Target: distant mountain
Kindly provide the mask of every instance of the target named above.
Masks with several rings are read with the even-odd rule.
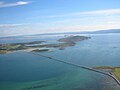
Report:
[[[56,33],[51,33],[39,34],[35,34],[38,35],[51,35],[64,34],[98,34],[111,33],[120,33],[120,29],[112,29],[108,30],[104,30],[92,31],[93,32],[89,31],[77,32],[68,32]]]
[[[111,29],[109,30],[104,30],[92,31],[93,32],[89,31],[77,32],[72,32],[60,33],[58,34],[99,34],[112,33],[120,33],[120,29]]]
[[[89,31],[77,32],[68,32],[54,33],[50,33],[36,34],[26,35],[12,36],[0,37],[0,39],[4,39],[7,38],[5,39],[9,38],[7,39],[14,38],[20,38],[26,36],[34,36],[47,35],[54,35],[67,34],[100,34],[113,33],[120,33],[120,29],[109,29],[111,30],[106,30],[92,31],[93,32]]]
[[[120,29],[111,29],[107,30],[103,30],[93,31],[89,31],[77,32],[70,32],[58,33],[49,33],[49,35],[62,34],[99,34],[112,33],[120,33]]]
[[[90,34],[94,33],[92,34],[98,34],[111,33],[120,33],[120,29],[111,29],[109,30],[102,30],[90,32],[86,32],[88,33],[92,33]]]
[[[59,33],[51,33],[54,34],[99,34],[112,33],[120,33],[120,29],[112,29],[108,30],[104,30],[92,31],[93,32],[89,31],[77,32],[71,32]]]

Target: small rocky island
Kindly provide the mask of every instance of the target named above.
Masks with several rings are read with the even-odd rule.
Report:
[[[58,40],[56,41],[60,43],[51,44],[45,43],[47,44],[43,44],[43,42],[48,42],[46,41],[36,41],[30,42],[20,43],[16,43],[4,44],[0,44],[0,54],[4,54],[7,53],[21,50],[24,51],[39,52],[50,51],[51,48],[58,48],[60,50],[64,50],[66,47],[75,46],[77,42],[88,39],[90,39],[90,37],[84,36],[69,36],[67,37],[58,39]]]

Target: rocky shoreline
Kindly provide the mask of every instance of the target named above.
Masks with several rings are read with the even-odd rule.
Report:
[[[37,41],[22,43],[16,43],[4,44],[0,44],[0,54],[5,54],[11,52],[22,50],[24,51],[27,50],[25,51],[40,52],[51,51],[51,48],[58,48],[60,50],[64,50],[66,47],[75,46],[77,42],[88,39],[90,39],[90,37],[84,36],[69,36],[67,37],[58,39],[57,42],[61,42],[63,43],[49,44],[42,44],[43,42],[47,42],[45,41]]]
[[[116,67],[108,66],[100,66],[96,67],[92,67],[95,69],[99,69],[107,72],[113,74],[120,82],[120,67]]]

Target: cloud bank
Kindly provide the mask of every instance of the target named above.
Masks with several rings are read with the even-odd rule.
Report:
[[[106,10],[102,10],[92,11],[79,12],[66,14],[62,15],[56,15],[43,17],[45,18],[43,19],[47,21],[41,22],[40,21],[41,19],[39,18],[39,22],[32,23],[28,23],[8,24],[0,24],[0,29],[1,33],[0,35],[3,36],[15,35],[32,34],[50,33],[61,32],[68,32],[85,31],[94,31],[98,30],[113,29],[120,29],[120,9],[110,9]],[[58,18],[59,16],[60,18],[60,19]],[[52,21],[51,19],[52,17]]]
[[[16,6],[25,5],[29,4],[31,2],[21,1],[10,3],[8,3],[0,1],[0,8],[7,7],[12,7]]]
[[[111,15],[120,14],[120,9],[107,9],[105,10],[101,10],[89,11],[77,12],[64,14],[54,15],[44,16],[41,18],[45,17],[43,18],[53,18],[64,17],[73,16],[86,15]],[[35,18],[39,18],[41,17],[37,17]]]

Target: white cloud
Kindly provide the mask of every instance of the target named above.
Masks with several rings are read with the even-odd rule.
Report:
[[[98,25],[73,25],[73,26],[64,26],[64,27],[57,27],[55,28],[54,26],[53,28],[49,28],[45,30],[48,30],[49,32],[79,32],[79,31],[96,31],[96,30],[107,30],[107,29],[120,29],[120,22],[117,22],[117,23],[113,22],[112,23],[106,23],[106,24],[98,24]],[[114,24],[113,24],[114,23]]]
[[[119,29],[120,27],[120,9],[111,9],[107,10],[101,10],[95,11],[83,12],[67,14],[55,16],[55,15],[51,17],[56,19],[50,20],[49,20],[47,16],[47,21],[45,18],[45,22],[28,23],[16,24],[2,24],[0,25],[0,29],[1,31],[0,36],[15,35],[32,34],[46,33],[63,32],[68,32],[85,31],[93,31],[97,30],[114,29]],[[62,18],[57,18],[60,17]],[[72,17],[69,17],[70,16]]]
[[[113,14],[120,14],[120,9],[108,9],[106,10],[100,10],[92,11],[77,13],[80,14],[90,14],[88,15],[93,14],[91,15],[97,14],[101,14],[105,15],[108,14],[106,15]]]
[[[64,14],[55,15],[47,16],[41,16],[43,19],[43,17],[46,18],[53,18],[64,17],[73,16],[86,15],[109,15],[116,14],[120,14],[120,9],[107,9],[105,10],[99,10],[91,11],[77,12]],[[38,18],[39,18],[39,17],[38,16]]]
[[[3,27],[1,28],[8,27],[14,27],[22,25],[23,24],[0,24],[0,28]]]
[[[1,27],[1,32],[0,36],[20,35],[33,34],[38,34],[47,33],[51,33],[66,32],[70,32],[89,31],[103,30],[112,29],[119,29],[120,27],[120,22],[110,22],[102,24],[98,24],[92,25],[93,24],[89,25],[75,25],[71,26],[73,25],[61,26],[53,27],[55,26],[51,27],[47,27],[47,25],[46,23],[46,27],[42,28],[39,24],[37,26],[34,22],[33,26],[32,24],[28,24],[28,26],[24,24],[13,24],[9,25],[11,24],[5,25],[0,25],[1,26],[5,28],[2,29]],[[36,27],[38,28],[33,28]]]
[[[17,1],[19,2],[10,3],[0,2],[0,8],[5,7],[10,7],[23,5],[29,4],[31,2],[23,1]]]

